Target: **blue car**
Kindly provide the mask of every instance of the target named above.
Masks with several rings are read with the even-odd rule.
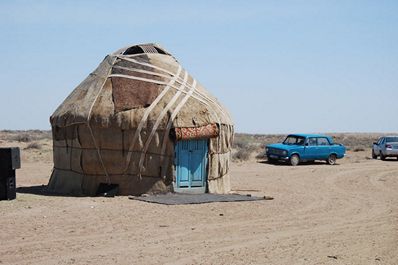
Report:
[[[343,145],[334,143],[332,137],[324,135],[310,134],[292,134],[287,136],[283,143],[270,144],[266,146],[266,156],[269,162],[274,162],[279,160],[283,160],[290,163],[292,166],[296,166],[301,162],[319,160],[323,160],[332,165],[336,164],[336,160],[344,157],[346,149]]]

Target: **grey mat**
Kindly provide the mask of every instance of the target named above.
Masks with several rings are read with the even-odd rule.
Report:
[[[203,194],[185,194],[169,193],[167,194],[151,195],[136,197],[130,197],[130,199],[138,200],[153,203],[163,204],[170,205],[198,204],[216,202],[227,202],[248,201],[252,201],[265,200],[265,197],[257,197],[248,195],[230,194],[211,194],[207,193]]]

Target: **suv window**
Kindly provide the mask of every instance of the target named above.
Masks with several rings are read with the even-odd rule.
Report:
[[[330,145],[330,144],[327,138],[318,138],[318,145],[321,146]]]
[[[316,146],[317,144],[317,138],[309,138],[308,143],[309,146]]]

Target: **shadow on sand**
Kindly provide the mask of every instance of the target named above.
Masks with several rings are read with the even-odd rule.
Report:
[[[388,157],[386,158],[384,159],[386,160],[381,160],[379,161],[388,162],[398,162],[398,158]]]
[[[274,166],[291,166],[289,162],[277,161],[270,162],[267,160],[260,160],[256,163],[266,164]],[[322,161],[308,161],[306,162],[301,162],[296,166],[301,166],[316,165],[320,165],[318,166],[324,165],[328,165],[326,162]],[[335,165],[339,165],[337,162]]]
[[[31,186],[17,187],[16,190],[17,193],[28,194],[38,195],[45,196],[50,196],[69,197],[82,197],[82,195],[74,194],[64,194],[56,193],[48,191],[48,186],[46,185],[38,185],[34,186]]]

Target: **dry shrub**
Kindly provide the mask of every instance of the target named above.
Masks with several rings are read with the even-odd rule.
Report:
[[[252,141],[250,135],[244,134],[235,134],[233,145],[233,147],[237,149],[241,149],[247,147]]]
[[[353,152],[358,152],[365,151],[365,149],[361,147],[359,147],[354,149],[353,148]]]
[[[17,134],[12,136],[14,137],[11,137],[11,140],[21,142],[30,142],[32,141],[32,137],[29,134],[25,133],[23,134]]]
[[[268,135],[254,134],[236,133],[234,137],[234,141],[233,146],[235,148],[242,148],[248,145],[252,145],[259,146],[263,148],[268,144],[282,142],[286,136],[287,135],[280,135],[272,134]]]
[[[252,145],[244,145],[246,146],[238,147],[237,146],[237,150],[232,156],[233,160],[238,161],[246,161],[250,159],[252,155],[255,151],[257,149],[256,146]]]
[[[32,130],[32,132],[35,136],[35,139],[38,140],[48,139],[51,140],[52,138],[52,134],[51,130]]]
[[[328,134],[332,136],[333,136],[334,140],[336,143],[340,143],[346,146],[347,150],[352,150],[355,152],[364,151],[365,150],[372,147],[372,143],[378,138],[380,134],[374,133],[337,133],[333,134]],[[358,151],[355,151],[355,149],[358,149]]]
[[[266,155],[265,156],[265,151],[263,150],[259,152],[255,157],[257,159],[265,159]]]
[[[246,149],[241,149],[239,150],[233,154],[232,158],[234,159],[232,160],[239,161],[245,161],[249,160],[252,153],[252,152]]]
[[[33,142],[29,144],[28,145],[25,149],[41,149],[42,147],[42,145],[36,142]]]

